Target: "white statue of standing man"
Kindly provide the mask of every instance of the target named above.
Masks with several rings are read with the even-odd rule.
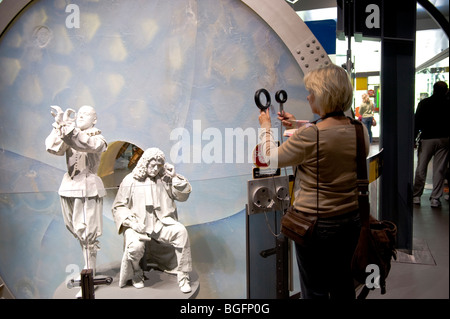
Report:
[[[150,240],[155,240],[161,243],[168,244],[174,247],[177,264],[176,268],[171,271],[177,272],[179,289],[185,293],[191,292],[189,274],[192,270],[190,244],[187,229],[178,221],[177,210],[174,200],[183,201],[187,200],[191,191],[191,185],[183,176],[176,174],[174,166],[166,162],[164,153],[157,148],[149,148],[143,154],[133,171],[124,178],[121,184],[112,207],[112,212],[119,234],[123,232],[125,243],[120,273],[119,287],[125,286],[128,280],[132,279],[132,285],[136,288],[144,288],[144,275],[140,263],[145,254],[145,244]]]
[[[67,228],[80,242],[85,263],[84,269],[93,269],[95,277],[96,259],[99,244],[98,237],[102,235],[103,207],[103,198],[106,194],[101,178],[97,174],[97,170],[100,163],[101,153],[107,150],[107,144],[99,129],[94,127],[97,122],[97,116],[94,108],[90,106],[82,106],[77,113],[69,108],[64,113],[59,106],[51,106],[51,113],[55,120],[52,131],[45,141],[46,150],[52,154],[60,156],[66,155],[67,171],[64,176],[58,192],[60,196],[63,219]]]

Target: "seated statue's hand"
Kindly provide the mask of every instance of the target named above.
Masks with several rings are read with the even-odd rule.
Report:
[[[131,228],[137,232],[140,233],[145,233],[145,224],[139,222],[135,216],[128,216],[123,222],[123,226]]]
[[[172,164],[166,163],[164,165],[165,170],[165,174],[169,176],[170,177],[175,177],[176,175],[175,168]]]
[[[134,230],[139,233],[145,233],[145,224],[138,222],[130,222],[130,227]]]

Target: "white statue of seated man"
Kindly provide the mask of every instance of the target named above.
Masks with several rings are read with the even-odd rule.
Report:
[[[183,201],[187,199],[191,191],[191,185],[184,177],[175,173],[174,166],[165,162],[165,157],[163,152],[157,148],[149,148],[143,154],[133,171],[124,178],[121,184],[112,207],[112,212],[119,234],[123,233],[125,242],[124,250],[120,272],[119,286],[124,287],[130,278],[134,287],[143,289],[144,285],[143,270],[140,265],[140,261],[144,257],[146,241],[153,239],[161,243],[169,244],[174,247],[177,263],[175,270],[178,276],[179,287],[182,292],[187,293],[191,291],[189,273],[192,269],[192,265],[189,238],[185,226],[178,222],[177,210],[174,200]]]

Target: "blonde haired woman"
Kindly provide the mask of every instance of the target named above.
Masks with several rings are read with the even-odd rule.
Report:
[[[260,140],[267,161],[274,163],[279,167],[293,166],[297,169],[294,208],[306,214],[318,214],[319,218],[314,229],[312,240],[307,246],[296,245],[297,259],[299,268],[302,297],[306,299],[317,298],[355,298],[354,284],[350,268],[350,262],[360,233],[360,223],[358,211],[358,198],[356,180],[356,134],[354,126],[344,112],[350,108],[353,96],[352,86],[349,78],[344,69],[335,64],[309,72],[304,78],[305,87],[309,92],[308,99],[312,112],[320,116],[320,120],[300,128],[278,148],[270,132],[271,122],[269,112],[261,111],[259,117],[261,127]],[[279,118],[286,126],[293,117],[290,113],[279,114]],[[365,129],[366,156],[369,146],[367,130]]]

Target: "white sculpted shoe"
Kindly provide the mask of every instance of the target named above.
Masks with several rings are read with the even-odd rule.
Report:
[[[183,293],[187,293],[191,292],[190,281],[189,275],[187,273],[183,273],[178,275],[178,281],[180,289]]]
[[[139,289],[144,288],[144,281],[142,276],[140,275],[135,275],[132,280],[132,284],[135,288]]]

